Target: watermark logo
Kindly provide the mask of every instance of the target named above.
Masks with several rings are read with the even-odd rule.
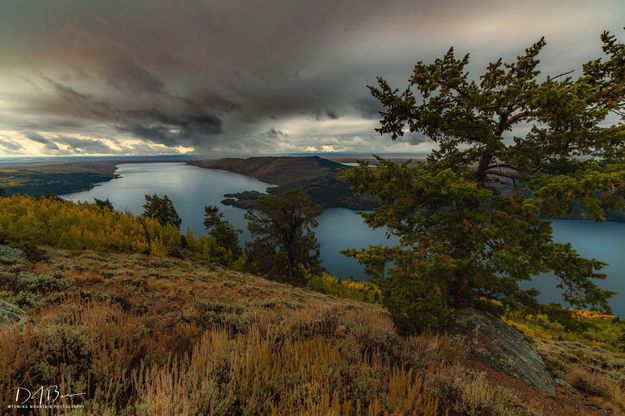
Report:
[[[15,393],[15,403],[7,405],[9,409],[73,409],[85,407],[81,403],[75,404],[75,399],[82,400],[86,397],[86,393],[66,393],[61,391],[58,385],[53,385],[45,386],[41,385],[35,389],[31,389],[21,386],[14,389]]]

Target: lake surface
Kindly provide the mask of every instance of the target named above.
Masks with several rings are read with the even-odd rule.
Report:
[[[250,240],[244,217],[245,210],[221,204],[225,194],[249,190],[264,191],[272,185],[253,178],[225,171],[199,168],[181,163],[136,163],[119,165],[116,173],[122,177],[101,184],[87,191],[62,196],[68,200],[92,202],[94,198],[109,199],[117,210],[138,214],[142,213],[146,194],[164,194],[169,196],[183,221],[181,227],[183,233],[189,226],[195,235],[206,234],[202,224],[205,205],[216,205],[235,228],[243,231],[240,238],[244,242]],[[363,267],[354,260],[338,253],[339,249],[365,247],[371,244],[389,244],[383,230],[371,230],[354,211],[338,208],[328,209],[318,218],[319,224],[316,233],[319,241],[323,265],[333,274],[346,278],[350,276],[361,280],[366,278],[363,271]]]
[[[614,313],[625,318],[625,222],[599,222],[588,220],[552,220],[555,241],[564,243],[569,242],[583,257],[596,259],[608,263],[602,271],[607,275],[607,279],[598,281],[599,286],[605,289],[617,292],[615,296],[611,298],[610,304]],[[556,288],[557,278],[552,275],[539,277],[533,280],[532,285],[541,291],[539,298],[541,302],[561,302],[560,292]]]
[[[180,163],[138,163],[119,165],[117,172],[121,177],[102,184],[88,191],[65,195],[65,199],[92,202],[94,198],[109,199],[117,210],[125,210],[138,214],[142,213],[145,194],[165,194],[170,197],[183,221],[181,228],[184,232],[189,226],[197,236],[205,233],[202,224],[205,205],[217,205],[234,227],[243,231],[241,237],[242,241],[249,241],[244,214],[245,210],[221,204],[224,194],[250,190],[263,191],[271,185],[252,178],[224,171],[204,169]],[[603,288],[620,292],[610,301],[615,313],[625,317],[625,223],[610,222],[600,223],[589,221],[553,220],[555,239],[561,242],[570,242],[583,256],[596,258],[609,264],[604,270],[608,275],[608,279],[599,283]],[[393,244],[394,240],[388,241],[383,230],[370,230],[356,212],[346,209],[335,208],[327,210],[318,218],[319,224],[316,232],[321,248],[322,263],[330,273],[345,278],[351,276],[359,280],[367,279],[360,264],[336,251],[347,248],[359,248],[374,244]],[[541,290],[541,301],[560,302],[555,278],[547,276],[535,279],[532,285]]]

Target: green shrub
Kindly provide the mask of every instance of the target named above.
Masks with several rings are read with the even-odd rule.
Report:
[[[245,312],[244,308],[238,305],[229,305],[221,303],[202,300],[196,300],[196,306],[200,315],[199,319],[201,324],[206,327],[221,327],[225,328],[231,333],[237,333],[242,332],[248,328],[251,322],[251,316]]]
[[[49,293],[55,291],[61,291],[71,286],[71,282],[63,277],[51,277],[42,275],[38,275],[31,272],[20,272],[16,277],[14,290],[20,290],[32,292]]]
[[[22,251],[18,249],[4,245],[0,245],[0,264],[9,265],[18,263],[22,263],[26,261],[26,257]]]

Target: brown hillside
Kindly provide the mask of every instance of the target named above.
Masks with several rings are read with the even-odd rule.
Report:
[[[225,170],[257,178],[262,181],[278,185],[283,185],[290,182],[313,178],[335,172],[338,168],[345,167],[341,164],[314,156],[315,157],[253,157],[245,159],[237,158],[228,158],[213,160],[210,159],[191,162],[188,164],[204,168]]]
[[[378,306],[329,296],[190,260],[151,257],[143,255],[47,250],[49,257],[34,264],[7,248],[0,262],[0,280],[5,298],[22,306],[28,317],[13,324],[0,324],[0,397],[4,402],[13,400],[10,387],[24,383],[62,384],[64,391],[86,392],[85,414],[188,415],[274,414],[347,415],[600,415],[606,408],[618,413],[622,390],[616,382],[575,366],[566,381],[583,390],[581,394],[567,384],[557,388],[556,397],[542,394],[518,379],[493,370],[469,358],[465,344],[444,334],[401,338],[395,332],[385,311]]]

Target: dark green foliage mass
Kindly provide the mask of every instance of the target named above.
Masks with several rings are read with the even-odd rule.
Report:
[[[513,62],[505,64],[501,59],[489,65],[479,79],[472,79],[466,71],[470,56],[456,57],[453,49],[429,65],[418,61],[405,91],[394,89],[382,77],[371,91],[384,107],[379,132],[395,139],[407,133],[427,138],[437,147],[424,162],[413,167],[381,159],[375,169],[365,163],[343,174],[358,192],[368,192],[381,200],[381,206],[363,217],[372,228],[384,226],[401,240],[399,246],[390,248],[375,246],[362,250],[347,250],[348,254],[357,258],[380,283],[384,299],[400,332],[407,333],[443,325],[449,312],[455,308],[504,306],[529,311],[540,310],[535,289],[522,290],[518,283],[550,271],[556,275],[565,301],[573,306],[607,311],[610,292],[599,289],[592,279],[603,278],[601,262],[580,257],[570,245],[553,242],[551,225],[544,218],[569,216],[581,206],[584,217],[602,221],[607,209],[622,209],[625,190],[625,46],[607,32],[602,35],[604,57],[586,63],[580,71],[544,77],[540,74],[538,56],[546,41],[540,39]]]
[[[215,240],[219,246],[225,249],[228,260],[227,262],[235,260],[241,255],[241,249],[239,245],[238,235],[240,231],[235,229],[224,217],[223,215],[216,206],[206,206],[203,224],[206,229]]]
[[[0,171],[0,185],[4,190],[4,195],[9,196],[14,194],[40,196],[49,195],[60,195],[87,190],[99,183],[107,181],[113,178],[113,174],[106,172],[92,172],[86,171],[64,172],[37,171],[35,170],[22,169],[18,170],[8,170]]]
[[[247,211],[245,215],[248,222],[248,228],[254,240],[247,245],[248,256],[253,271],[298,284],[303,284],[306,272],[317,272],[321,270],[319,259],[319,245],[312,229],[318,225],[315,218],[321,214],[322,210],[321,206],[313,204],[309,196],[303,192],[292,189],[279,196],[271,195],[260,200],[253,209]]]
[[[152,195],[146,195],[145,198],[146,202],[143,206],[144,210],[143,216],[156,219],[162,226],[168,225],[172,225],[179,229],[182,221],[169,197],[165,195],[161,196],[156,194]]]
[[[112,211],[114,210],[114,208],[112,204],[108,198],[106,200],[102,200],[97,198],[94,198],[94,202],[98,208],[104,209]]]

